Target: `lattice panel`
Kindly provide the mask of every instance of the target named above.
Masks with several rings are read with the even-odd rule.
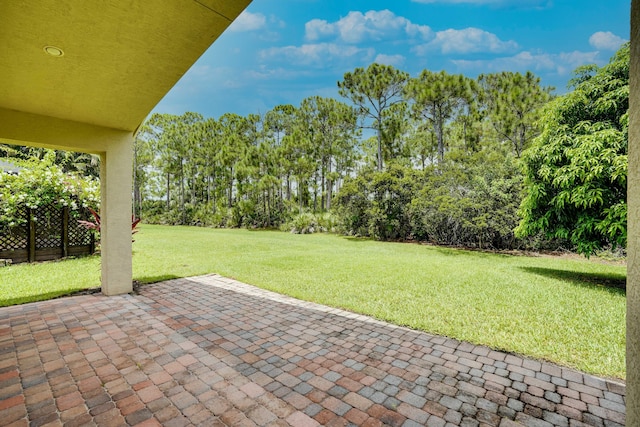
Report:
[[[68,231],[69,246],[83,246],[91,244],[91,231],[82,226],[78,223],[78,219],[94,221],[91,215],[88,210],[80,211],[80,214],[78,218],[71,216],[69,220]]]
[[[25,249],[28,244],[28,236],[26,228],[20,228],[14,227],[9,229],[2,229],[0,232],[1,233],[0,240],[0,251]]]
[[[49,248],[57,248],[62,246],[62,210],[52,205],[40,207],[34,214],[36,225],[36,249]]]
[[[0,251],[26,249],[28,245],[28,226],[26,222],[25,224],[18,226],[7,228],[0,228]],[[26,207],[19,208],[18,212],[21,217],[28,221]]]

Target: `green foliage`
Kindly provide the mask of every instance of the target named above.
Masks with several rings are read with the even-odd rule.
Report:
[[[390,164],[388,168],[384,171],[374,173],[370,186],[370,192],[372,200],[369,216],[369,235],[379,240],[408,240],[411,236],[411,228],[408,207],[417,184],[416,175],[412,169],[395,164]]]
[[[550,93],[552,88],[544,88],[540,86],[540,79],[530,72],[523,75],[519,73],[507,72],[480,75],[478,79],[484,90],[484,103],[493,127],[501,139],[511,144],[516,157],[520,157],[522,153],[528,146],[531,140],[539,134],[539,127],[536,123],[540,116],[540,110],[551,98]]]
[[[297,215],[288,222],[279,228],[283,231],[287,231],[293,234],[307,234],[327,232],[335,232],[336,226],[336,220],[330,213],[315,214],[308,212],[304,212]]]
[[[408,215],[408,207],[416,184],[417,172],[410,168],[404,167],[395,163],[390,163],[385,171],[370,170],[362,171],[356,178],[348,179],[338,194],[336,200],[336,215],[342,232],[350,235],[371,237],[381,240],[406,240],[411,238],[410,219]]]
[[[356,112],[353,108],[333,99],[317,97],[305,98],[299,108],[288,105],[277,106],[263,117],[252,115],[245,117],[228,113],[217,119],[205,119],[196,113],[187,113],[181,116],[154,114],[142,127],[136,142],[136,184],[135,193],[145,221],[166,224],[207,225],[222,227],[272,228],[287,222],[296,212],[311,209],[315,212],[330,209],[334,190],[341,179],[353,169],[358,156],[356,147],[358,133]],[[164,201],[164,209],[158,210],[161,206],[159,200]],[[146,203],[145,199],[155,199],[154,203]]]
[[[371,169],[365,171],[361,171],[359,175],[355,177],[350,177],[346,179],[342,187],[336,196],[336,204],[334,208],[338,222],[339,230],[343,233],[356,236],[369,236],[369,231],[370,213],[372,202],[369,196],[370,192],[369,185],[370,181],[369,179],[373,172]]]
[[[53,164],[55,154],[51,151],[41,160],[35,160],[25,161],[20,164],[23,168],[18,175],[0,172],[0,227],[9,227],[26,223],[27,219],[18,213],[21,206],[33,209],[50,204],[60,207],[69,206],[71,211],[74,215],[80,207],[89,207],[98,208],[100,200],[98,180],[90,178],[84,178],[77,175],[64,173],[59,167]]]
[[[415,120],[425,120],[433,130],[436,136],[438,157],[440,161],[444,161],[445,145],[445,124],[455,116],[462,115],[465,111],[468,115],[473,107],[473,94],[478,92],[474,81],[462,75],[451,75],[443,71],[436,73],[424,69],[419,77],[410,80],[405,89],[405,94],[412,102],[412,114]]]
[[[436,243],[487,248],[541,248],[569,242],[587,255],[598,248],[626,244],[626,144],[628,97],[628,45],[602,70],[592,64],[577,68],[569,86],[576,90],[544,107],[552,97],[550,88],[542,87],[535,74],[506,72],[480,75],[477,79],[426,70],[414,78],[394,67],[377,63],[345,73],[337,88],[351,106],[328,97],[310,96],[297,105],[277,105],[262,116],[227,113],[217,119],[190,112],[180,115],[154,114],[142,125],[134,140],[134,212],[147,222],[223,227],[307,229],[326,213],[334,214],[341,233],[387,240],[422,240]],[[75,170],[90,175],[97,174],[97,157],[84,154],[56,152],[54,163],[64,171]],[[0,144],[0,152],[10,158],[51,158],[48,150]],[[538,137],[523,159],[527,198],[522,202],[523,172],[515,167],[517,159]],[[514,237],[514,206],[518,204],[523,218]],[[371,130],[362,137],[361,128]]]
[[[609,245],[625,247],[626,243],[626,217],[627,213],[626,196],[628,125],[629,68],[629,44],[621,48],[608,64],[589,77],[581,77],[574,91],[555,100],[546,107],[542,117],[543,131],[524,156],[526,195],[520,209],[521,221],[516,232],[521,236],[532,235],[542,231],[548,236],[569,239],[581,254],[590,255],[599,249]]]
[[[392,164],[384,171],[363,170],[357,177],[347,180],[336,197],[336,213],[342,233],[351,235],[371,237],[382,240],[416,240],[448,245],[501,249],[510,249],[522,244],[514,238],[513,230],[517,223],[517,209],[520,201],[522,178],[512,157],[489,150],[479,152],[471,156],[450,153],[448,161],[421,171],[397,164]]]
[[[403,116],[405,109],[402,97],[403,89],[409,77],[408,73],[401,71],[390,65],[372,63],[368,68],[357,68],[352,72],[345,73],[342,81],[337,82],[340,95],[352,101],[357,108],[360,116],[364,119],[370,121],[367,127],[376,131],[377,139],[377,170],[383,170],[385,155],[391,153],[402,128]]]
[[[318,172],[320,176],[321,209],[330,210],[334,182],[342,178],[350,168],[354,167],[357,130],[357,117],[355,109],[343,103],[331,98],[323,98],[315,96],[304,99],[299,110],[300,119],[309,129],[311,140],[312,154],[320,163]]]
[[[100,157],[95,154],[84,153],[59,150],[53,150],[45,148],[5,144],[0,143],[0,152],[5,157],[15,159],[19,161],[30,160],[49,161],[53,160],[53,163],[65,173],[69,173],[74,175],[87,176],[93,178],[98,178],[100,171]]]
[[[493,152],[481,152],[464,162],[451,162],[429,171],[425,185],[411,202],[410,208],[414,238],[438,244],[497,249],[512,249],[521,244],[515,240],[513,230],[517,223],[517,210],[520,198],[522,179],[512,158],[500,156]]]
[[[519,247],[543,248],[551,244],[580,241],[570,234],[566,225],[557,232],[548,232],[545,223],[551,220],[548,216],[540,220],[539,226],[520,225],[518,240],[512,231],[517,225],[516,206],[522,201],[523,171],[516,167],[517,158],[542,131],[537,148],[523,161],[530,162],[527,184],[534,175],[549,178],[550,185],[564,186],[564,192],[553,193],[547,188],[529,186],[529,196],[543,190],[556,204],[591,209],[603,215],[603,221],[595,222],[565,214],[566,224],[578,223],[579,235],[597,232],[611,236],[621,232],[627,205],[607,202],[612,196],[602,186],[575,188],[572,183],[578,179],[602,182],[597,176],[610,174],[613,186],[623,183],[626,176],[626,159],[617,152],[627,143],[619,138],[625,132],[626,115],[619,115],[626,89],[613,81],[601,84],[600,73],[590,66],[576,69],[575,93],[554,101],[554,107],[546,109],[543,117],[541,107],[549,101],[551,89],[540,86],[540,79],[531,73],[503,73],[481,75],[476,81],[461,75],[426,70],[411,80],[408,73],[380,63],[347,72],[338,84],[339,93],[353,104],[350,106],[334,99],[312,96],[303,100],[300,106],[278,105],[263,116],[250,115],[243,117],[230,112],[217,119],[205,118],[193,112],[182,115],[154,115],[142,127],[136,139],[135,199],[146,221],[216,227],[310,229],[320,213],[335,213],[340,232],[384,240],[418,240],[483,248],[510,249]],[[558,158],[573,158],[573,163],[549,169],[541,166],[544,151],[553,150],[554,145],[545,143],[556,135],[576,145],[550,154]],[[361,142],[361,127],[373,130]],[[569,116],[579,117],[575,123],[562,121]],[[566,113],[551,111],[564,105]],[[615,86],[604,90],[600,87],[612,83]],[[532,204],[530,210],[535,213],[540,209]]]

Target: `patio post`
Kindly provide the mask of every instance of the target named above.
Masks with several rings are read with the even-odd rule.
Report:
[[[101,190],[101,254],[102,292],[106,295],[116,295],[132,292],[132,250],[131,219],[132,203],[131,199],[132,183],[132,159],[133,137],[131,133],[126,135],[111,140],[106,151],[101,154],[101,168],[100,172]]]
[[[628,248],[627,287],[626,291],[627,301],[626,324],[626,426],[640,426],[640,0],[633,0],[631,6],[631,36],[630,91],[629,95],[630,109],[628,160],[628,186],[627,190],[628,206]]]

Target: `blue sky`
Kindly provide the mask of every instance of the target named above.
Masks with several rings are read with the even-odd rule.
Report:
[[[630,0],[343,0],[255,0],[220,37],[157,106],[154,112],[177,114],[192,111],[216,118],[227,112],[245,115],[252,113],[263,114],[277,105],[289,103],[298,106],[305,97],[316,95],[339,98],[336,82],[348,71],[377,62],[393,65],[416,76],[424,69],[476,76],[481,73],[504,71],[531,71],[540,76],[544,85],[557,87],[556,93],[564,93],[573,69],[587,63],[605,64],[621,43],[629,38]]]

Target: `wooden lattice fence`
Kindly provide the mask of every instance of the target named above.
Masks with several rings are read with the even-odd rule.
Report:
[[[72,214],[68,207],[61,208],[54,205],[48,205],[33,209],[25,207],[20,208],[20,215],[27,220],[25,224],[7,228],[0,227],[0,259],[11,259],[13,263],[32,262],[50,260],[71,256],[88,255],[95,252],[95,238],[93,232],[80,225],[77,220],[82,219],[87,220],[91,219],[90,213],[83,209]]]

